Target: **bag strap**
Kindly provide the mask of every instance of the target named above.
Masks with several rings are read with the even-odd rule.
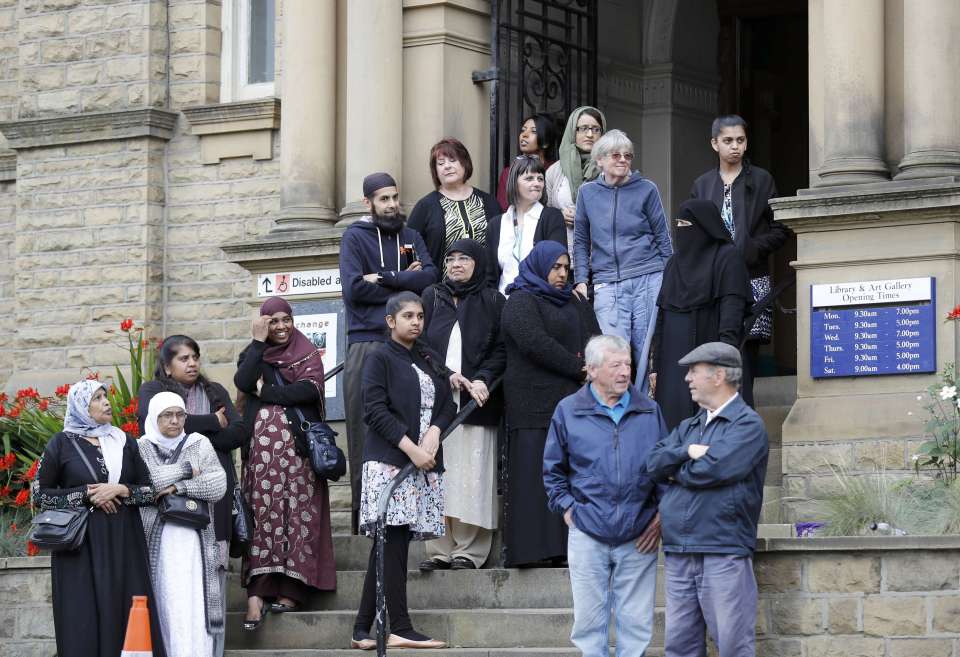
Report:
[[[301,425],[301,429],[305,429],[310,424],[306,421],[305,417],[297,405],[293,404],[292,407],[296,413]],[[277,381],[277,386],[282,386],[287,385],[276,368],[271,368]]]
[[[90,462],[80,447],[74,439],[71,443],[74,447],[80,456],[87,468],[93,479],[95,483],[99,483],[99,477],[95,472]],[[86,439],[84,438],[77,438],[80,439]]]
[[[185,436],[177,446],[172,454],[168,458],[164,458],[161,453],[158,446],[152,443],[151,444],[159,459],[160,458],[164,465],[175,464],[187,440],[187,436]]]

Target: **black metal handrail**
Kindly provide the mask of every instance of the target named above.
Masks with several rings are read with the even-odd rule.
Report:
[[[376,570],[376,629],[377,657],[386,657],[386,618],[384,583],[384,553],[386,518],[389,502],[394,492],[405,479],[417,470],[416,466],[411,462],[404,466],[391,481],[381,491],[377,505],[377,518],[375,530]],[[453,433],[478,406],[476,400],[472,399],[464,405],[448,427],[441,433],[439,441],[441,445],[446,438]],[[494,380],[489,387],[490,392],[496,389],[502,381],[502,376]]]
[[[345,364],[345,360],[336,365],[330,370],[324,373],[324,380],[325,382],[342,371],[343,371]]]

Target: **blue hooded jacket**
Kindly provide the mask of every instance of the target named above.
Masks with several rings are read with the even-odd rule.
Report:
[[[768,456],[768,437],[762,419],[738,395],[706,425],[706,411],[702,409],[697,415],[684,421],[651,451],[646,462],[652,479],[671,482],[660,504],[662,541],[664,552],[730,554],[748,556],[754,552]],[[696,460],[691,459],[686,451],[692,443],[709,445],[708,453]]]
[[[561,514],[571,507],[574,524],[579,530],[608,545],[619,545],[640,536],[659,509],[657,487],[646,471],[647,453],[668,433],[659,406],[633,386],[629,387],[630,401],[618,425],[599,405],[588,383],[575,393],[561,400],[553,415],[544,450],[543,476],[550,510]]]
[[[369,218],[364,218],[349,226],[342,236],[339,263],[342,291],[346,314],[348,345],[353,343],[386,340],[385,306],[389,297],[405,289],[418,294],[437,280],[438,272],[420,235],[412,229],[405,226],[395,235],[378,229]],[[372,283],[363,279],[364,274],[379,273],[382,277],[382,283]],[[421,260],[422,268],[417,271],[405,271],[415,259]]]
[[[592,274],[593,283],[612,283],[663,270],[672,253],[669,230],[660,196],[655,183],[633,171],[630,178],[617,187],[604,182],[603,176],[582,186],[577,196],[573,246],[576,284],[586,283]]]

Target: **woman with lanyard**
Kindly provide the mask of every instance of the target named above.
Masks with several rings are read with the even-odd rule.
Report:
[[[688,200],[682,204],[675,226],[674,254],[667,262],[657,302],[659,309],[651,352],[653,363],[650,376],[650,387],[660,405],[669,431],[696,413],[698,407],[691,399],[685,377],[688,369],[677,364],[678,360],[701,344],[718,341],[727,343],[739,349],[743,335],[743,325],[752,292],[746,267],[724,226],[716,205],[708,200]]]
[[[145,507],[141,511],[147,542],[161,628],[169,657],[204,657],[212,654],[215,635],[224,634],[225,616],[221,597],[220,572],[223,564],[212,521],[201,527],[185,524],[158,511],[158,507]],[[215,505],[227,492],[226,475],[209,440],[199,433],[185,434],[184,427],[187,415],[184,400],[173,392],[160,392],[150,400],[144,435],[137,444],[159,498],[168,495],[184,496],[197,507],[206,505],[208,517],[212,516]]]
[[[545,178],[548,206],[562,210],[565,225],[568,248],[572,254],[574,241],[575,207],[581,185],[597,178],[601,172],[591,155],[592,147],[606,131],[605,116],[596,108],[588,106],[577,107],[570,115],[559,148],[559,160],[547,170]]]
[[[496,485],[497,465],[497,432],[502,413],[502,396],[500,388],[490,391],[491,384],[503,375],[506,365],[506,354],[501,332],[501,315],[505,300],[501,294],[485,284],[485,253],[481,245],[472,240],[464,239],[452,243],[446,254],[447,279],[423,291],[424,340],[437,353],[445,356],[445,364],[453,373],[450,377],[455,400],[461,408],[473,398],[479,407],[449,436],[444,449],[445,535],[426,543],[427,559],[419,564],[420,571],[480,568],[488,558],[497,521]]]
[[[140,456],[136,441],[111,424],[112,414],[105,384],[95,380],[83,380],[72,385],[68,395],[63,431],[54,435],[44,449],[32,487],[33,503],[43,510],[91,507],[84,540],[77,550],[55,552],[51,555],[52,597],[57,653],[60,657],[117,657],[122,649],[133,596],[147,596],[151,602],[154,598],[142,522],[136,507],[154,504],[154,492],[146,466]],[[156,604],[149,604],[154,657],[166,656]]]
[[[570,260],[564,245],[547,240],[537,244],[520,266],[520,273],[507,291],[510,295],[504,307],[502,324],[507,353],[507,367],[504,381],[508,446],[505,543],[507,566],[538,565],[561,565],[566,559],[567,528],[562,516],[549,512],[543,481],[543,452],[550,422],[557,403],[577,390],[585,379],[584,349],[590,338],[601,332],[590,304],[572,293],[569,282]]]
[[[329,492],[326,480],[318,478],[311,468],[307,443],[301,427],[304,421],[322,421],[324,417],[324,374],[320,351],[295,327],[291,305],[281,297],[271,297],[264,302],[252,326],[252,340],[240,355],[234,383],[245,396],[244,419],[252,433],[243,454],[242,490],[254,516],[254,531],[249,552],[243,559],[242,582],[247,591],[248,607],[243,629],[256,630],[267,612],[293,611],[306,601],[312,590],[335,591],[336,583],[330,516]]]
[[[540,201],[544,186],[544,164],[537,156],[521,155],[512,162],[507,179],[507,196],[510,204],[506,212],[493,218],[489,223],[486,242],[488,266],[488,283],[502,294],[518,274],[520,262],[529,254],[534,245],[543,240],[552,240],[566,247],[566,235],[562,213],[554,208],[546,208]]]

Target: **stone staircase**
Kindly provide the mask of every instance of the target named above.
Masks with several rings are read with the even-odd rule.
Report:
[[[419,630],[447,642],[450,647],[441,653],[449,657],[574,657],[580,654],[569,642],[572,613],[568,569],[507,569],[495,567],[474,571],[444,571],[423,574],[415,569],[424,556],[422,543],[412,543],[410,551],[408,593],[414,625]],[[235,572],[230,575],[226,657],[321,657],[362,653],[348,649],[353,620],[357,609],[371,540],[349,535],[349,487],[345,479],[330,488],[338,582],[337,593],[316,593],[299,612],[269,616],[257,632],[245,632],[241,627],[245,611],[245,596]],[[795,397],[794,377],[765,378],[757,390],[757,402],[770,434],[770,455],[765,492],[762,535],[789,535],[789,528],[780,524],[780,427]],[[648,657],[662,656],[663,624],[662,564],[658,569],[658,586],[655,615],[655,633]],[[389,650],[389,654],[399,656],[422,654],[423,650]],[[492,560],[500,553],[495,544]]]

